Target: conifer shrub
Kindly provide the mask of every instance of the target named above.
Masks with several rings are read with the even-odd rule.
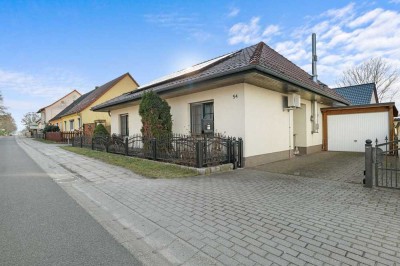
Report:
[[[149,139],[154,138],[159,139],[168,136],[172,135],[172,116],[170,112],[170,106],[165,100],[160,98],[154,91],[144,92],[139,108],[139,114],[141,117],[142,126],[141,131],[142,134],[145,139]]]
[[[110,134],[107,130],[103,124],[98,124],[94,130],[94,131],[93,135],[96,136],[110,136]]]

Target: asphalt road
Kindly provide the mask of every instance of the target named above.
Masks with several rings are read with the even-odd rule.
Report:
[[[0,137],[0,265],[140,265],[140,262],[136,259],[81,207],[48,176],[17,144],[14,137]]]

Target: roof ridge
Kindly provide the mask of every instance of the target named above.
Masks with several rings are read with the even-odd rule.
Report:
[[[375,82],[368,82],[370,83],[357,84],[353,85],[349,85],[340,87],[332,88],[333,89],[344,89],[352,87],[361,86],[370,85],[374,85],[376,88],[376,86]]]
[[[310,80],[312,80],[312,75],[310,74],[305,70],[301,67],[296,64],[291,60],[280,53],[271,47],[267,44],[264,45],[266,46],[273,51],[280,57],[286,60],[295,66],[303,72],[308,75]],[[318,83],[314,82],[316,84],[320,87],[321,87]]]
[[[150,87],[162,84],[176,80],[181,79],[181,78],[186,76],[195,74],[208,69],[228,59],[242,51],[244,50],[242,49],[236,51],[224,54],[224,55],[216,57],[212,59],[208,60],[202,62],[180,70],[172,73],[173,74],[177,74],[187,69],[193,68],[202,64],[215,60],[215,61],[204,66],[200,68],[187,73],[183,73],[174,77],[167,79],[159,81],[160,82],[150,83],[146,84],[140,87],[136,90],[131,92],[140,92],[140,91],[148,89],[148,87]]]
[[[44,107],[40,108],[37,112],[38,113],[42,110],[47,108],[55,104],[59,101],[67,97],[73,93],[76,92],[79,94],[79,98],[82,94],[78,91],[76,90],[78,89],[73,89],[72,91],[62,97],[50,104]]]
[[[249,61],[249,64],[260,64],[260,58],[262,54],[263,48],[266,44],[263,42],[259,42],[257,45],[255,50],[252,56]]]

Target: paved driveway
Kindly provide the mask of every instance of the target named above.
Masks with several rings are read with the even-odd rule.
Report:
[[[399,190],[379,189],[368,189],[358,184],[326,179],[287,175],[251,169],[240,170],[219,174],[181,179],[163,180],[145,179],[119,168],[61,150],[54,146],[26,141],[27,149],[36,158],[44,157],[42,161],[50,164],[47,171],[80,203],[128,248],[132,240],[131,232],[171,263],[177,265],[304,265],[308,264],[317,265],[389,265],[400,264],[400,194]],[[69,182],[67,173],[60,178],[58,165],[76,172],[76,178]],[[98,215],[101,211],[109,213],[112,217]]]
[[[360,184],[362,182],[365,163],[364,153],[348,152],[319,152],[309,155],[297,156],[289,160],[284,160],[263,165],[252,168],[255,170],[267,171],[268,172],[317,178],[337,181],[341,181]]]

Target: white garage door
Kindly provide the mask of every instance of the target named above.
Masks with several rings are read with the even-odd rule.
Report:
[[[379,142],[384,142],[384,138],[389,135],[388,112],[378,112],[374,113],[349,114],[337,115],[327,115],[328,137],[328,150],[333,151],[344,151],[365,152],[365,139],[371,139],[374,143],[376,138],[377,138]]]

